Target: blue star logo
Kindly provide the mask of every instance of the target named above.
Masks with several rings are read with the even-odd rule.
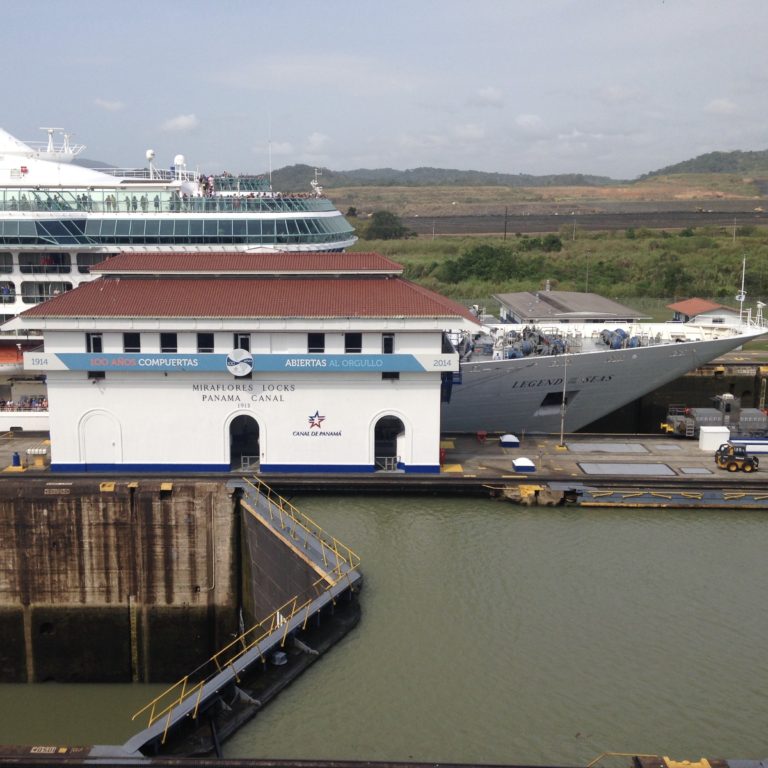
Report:
[[[321,416],[318,409],[314,415],[309,415],[309,428],[321,428],[322,423],[325,419],[325,416]]]

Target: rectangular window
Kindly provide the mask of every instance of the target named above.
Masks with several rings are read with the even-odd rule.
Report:
[[[345,353],[362,353],[362,333],[358,332],[347,332],[345,335]]]
[[[90,271],[90,267],[95,264],[101,263],[108,258],[108,254],[103,254],[77,253],[76,258],[79,273],[84,274],[88,274]]]
[[[5,303],[11,303],[15,301],[15,287],[13,282],[9,281],[0,281],[0,302]]]
[[[233,340],[234,349],[240,349],[250,351],[250,333],[235,333]]]
[[[100,380],[105,380],[107,374],[103,371],[88,371],[87,376],[88,379],[93,381]]]
[[[382,380],[399,380],[400,376],[400,372],[382,372]]]
[[[394,333],[382,333],[382,354],[394,354]]]
[[[325,333],[308,333],[308,353],[325,353]]]
[[[123,334],[123,348],[125,353],[141,353],[141,337],[140,333],[132,332],[127,332]]]
[[[102,353],[103,351],[102,333],[86,333],[86,352],[91,353]]]
[[[163,353],[177,353],[177,333],[160,333],[160,351]]]
[[[198,353],[214,353],[214,333],[197,333],[197,349]]]

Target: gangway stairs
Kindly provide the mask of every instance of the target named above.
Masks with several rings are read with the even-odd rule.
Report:
[[[229,486],[241,493],[241,505],[244,515],[267,526],[319,574],[309,594],[294,597],[222,649],[197,670],[176,683],[134,715],[146,717],[149,725],[119,747],[95,747],[92,757],[157,755],[169,751],[179,755],[178,745],[171,746],[195,728],[211,724],[203,719],[207,709],[220,703],[223,690],[238,692],[237,684],[253,665],[263,664],[284,646],[292,633],[306,628],[310,619],[360,583],[359,557],[336,539],[328,535],[311,520],[259,480],[236,480]],[[219,751],[217,736],[214,731],[215,750]],[[259,707],[262,702],[250,700]]]

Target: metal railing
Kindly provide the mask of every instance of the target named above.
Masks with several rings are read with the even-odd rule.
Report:
[[[296,596],[258,623],[237,637],[208,660],[196,670],[175,683],[156,697],[132,716],[132,721],[144,714],[148,713],[148,727],[165,718],[165,723],[161,743],[165,743],[172,721],[173,712],[181,705],[194,697],[195,701],[191,716],[196,719],[203,697],[204,685],[229,667],[236,679],[238,672],[234,665],[236,661],[253,649],[258,649],[260,659],[264,662],[264,654],[259,645],[274,634],[276,630],[282,629],[283,633],[280,642],[280,647],[284,647],[290,620],[304,610],[303,629],[311,614],[310,610],[313,600],[311,596],[303,600]],[[318,579],[314,586],[319,586],[325,579]]]
[[[385,471],[393,472],[398,470],[398,465],[399,457],[386,456],[384,457],[375,457],[375,463],[378,470]]]
[[[36,188],[28,187],[0,190],[0,211],[18,212],[22,214],[29,212],[66,213],[80,215],[87,213],[116,213],[142,215],[164,213],[202,213],[221,212],[238,214],[257,212],[298,213],[336,211],[333,203],[328,199],[299,193],[291,194],[277,194],[240,191],[224,195],[190,196],[175,190],[131,186],[126,188]]]
[[[333,560],[332,573],[338,574],[340,579],[349,570],[356,569],[360,563],[360,557],[336,538],[328,534],[314,521],[273,490],[259,478],[245,481],[264,499],[267,505],[266,511],[271,523],[276,524],[282,532],[286,532],[293,540],[299,538],[296,529],[300,529],[320,545],[323,564],[327,569]],[[309,538],[304,537],[304,548],[309,545]]]
[[[294,596],[262,620],[235,638],[194,671],[173,684],[134,714],[132,720],[144,714],[148,717],[147,729],[165,718],[161,743],[165,744],[175,710],[183,704],[195,700],[190,716],[196,718],[203,699],[205,685],[228,668],[236,681],[240,670],[234,664],[255,649],[259,660],[265,661],[265,654],[274,644],[265,642],[279,636],[279,647],[284,647],[290,630],[291,620],[297,617],[301,618],[301,628],[305,629],[313,612],[312,607],[317,597],[329,591],[360,565],[360,558],[346,546],[326,533],[314,522],[260,480],[248,482],[266,503],[270,520],[296,538],[297,527],[320,543],[324,563],[329,564],[329,554],[336,563],[329,572],[315,580],[305,593]],[[250,514],[256,514],[245,502],[243,506]]]

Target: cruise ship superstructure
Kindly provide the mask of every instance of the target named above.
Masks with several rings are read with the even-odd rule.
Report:
[[[146,167],[135,169],[90,168],[73,161],[84,149],[49,128],[47,143],[22,142],[0,128],[0,313],[5,321],[30,307],[90,279],[89,268],[116,253],[184,250],[204,253],[210,251],[341,251],[356,242],[353,227],[324,195],[316,179],[312,180],[312,193],[284,194],[273,192],[264,176],[209,175],[188,169],[184,157],[178,154],[169,168],[157,168],[153,150],[146,151]]]

